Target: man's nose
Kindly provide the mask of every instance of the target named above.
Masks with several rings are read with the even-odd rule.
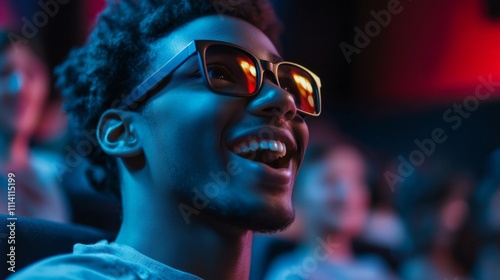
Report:
[[[276,118],[276,123],[283,123],[292,119],[296,116],[297,110],[293,96],[285,90],[279,87],[273,77],[266,77],[261,88],[259,93],[253,98],[248,107],[248,109],[252,114],[264,117]]]

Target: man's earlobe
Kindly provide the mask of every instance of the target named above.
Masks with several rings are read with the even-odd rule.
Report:
[[[97,127],[97,139],[104,152],[110,155],[118,157],[130,157],[138,155],[142,152],[142,147],[140,139],[138,136],[135,122],[137,117],[134,112],[111,109],[106,111],[102,114]]]

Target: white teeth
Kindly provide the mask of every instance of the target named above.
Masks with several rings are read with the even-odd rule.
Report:
[[[278,142],[273,140],[269,141],[269,149],[273,151],[279,151],[278,148]]]
[[[250,150],[251,149],[247,146],[246,145],[242,145],[241,148],[241,153],[248,153]]]
[[[286,151],[286,147],[283,143],[279,142],[278,143],[278,151],[282,153],[285,153]]]
[[[242,152],[240,147],[236,147],[235,146],[234,151],[236,154],[241,154]]]
[[[270,140],[269,143],[269,149],[272,151],[279,152],[277,153],[284,154],[286,150],[286,146],[281,142],[280,141]]]
[[[249,143],[249,147],[251,151],[257,151],[259,148],[259,143],[257,141],[253,140],[252,139]]]
[[[271,146],[270,143],[271,142],[261,141],[259,145],[260,149],[270,149],[274,151],[270,146]]]
[[[241,144],[237,147],[235,147],[234,152],[238,154],[243,154],[256,151],[260,149],[261,150],[269,150],[273,152],[266,155],[268,161],[272,161],[285,156],[286,154],[286,145],[280,141],[274,140],[262,140],[258,141],[254,139],[252,139]]]

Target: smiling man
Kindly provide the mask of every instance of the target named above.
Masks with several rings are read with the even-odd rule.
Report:
[[[90,160],[107,173],[104,178],[93,177],[92,182],[99,186],[112,188],[121,197],[123,206],[123,221],[116,240],[89,245],[76,244],[72,254],[54,257],[38,263],[15,275],[14,279],[26,279],[36,276],[106,279],[248,279],[253,232],[274,232],[285,228],[295,219],[291,196],[296,175],[308,144],[308,129],[303,117],[320,115],[320,80],[315,74],[298,64],[283,61],[279,53],[278,32],[281,27],[268,1],[236,1],[114,1],[103,13],[86,45],[72,52],[67,61],[58,70],[59,84],[67,98],[66,108],[78,134],[95,130],[98,144]]]

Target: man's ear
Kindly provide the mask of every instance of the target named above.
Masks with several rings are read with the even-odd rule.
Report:
[[[97,128],[97,139],[103,151],[109,155],[124,158],[139,155],[142,151],[142,144],[138,135],[136,127],[137,125],[138,117],[135,112],[113,109],[109,109],[101,115]]]

